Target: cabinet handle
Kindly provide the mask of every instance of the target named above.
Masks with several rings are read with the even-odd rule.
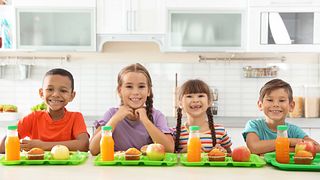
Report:
[[[136,31],[136,10],[133,10],[133,14],[132,19],[133,19],[132,24],[132,31]]]
[[[126,28],[128,32],[130,30],[129,21],[130,23],[129,14],[130,13],[127,9],[126,16],[126,22],[127,28]]]

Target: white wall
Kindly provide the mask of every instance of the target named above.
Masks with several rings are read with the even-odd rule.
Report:
[[[281,78],[287,81],[295,88],[301,85],[320,85],[320,80],[319,60],[317,54],[286,54],[287,60],[285,63],[266,61],[216,61],[204,63],[200,63],[195,60],[189,60],[197,56],[194,54],[179,55],[163,54],[163,59],[167,58],[164,62],[157,62],[141,61],[150,72],[153,80],[154,102],[154,106],[168,116],[174,116],[173,107],[175,77],[175,73],[178,73],[178,84],[182,84],[186,80],[193,78],[199,78],[206,81],[210,86],[214,86],[219,89],[218,111],[218,115],[225,116],[257,116],[261,114],[257,109],[256,104],[258,96],[258,92],[264,83],[270,80],[270,78],[244,78],[242,73],[242,68],[249,65],[256,67],[264,67],[273,63],[277,63],[280,67],[277,78]],[[80,111],[85,115],[94,115],[101,116],[108,108],[119,104],[119,100],[116,93],[116,83],[117,73],[125,66],[139,61],[130,59],[130,53],[118,52],[124,54],[117,63],[117,56],[108,57],[109,53],[97,54],[73,55],[70,61],[50,60],[40,60],[32,61],[33,65],[30,79],[23,80],[19,80],[19,71],[15,64],[23,62],[16,62],[10,61],[12,65],[6,65],[4,76],[0,81],[0,104],[16,104],[22,114],[27,114],[32,106],[41,102],[41,100],[38,95],[38,90],[41,86],[41,82],[45,72],[54,67],[62,67],[68,69],[73,73],[75,80],[75,89],[77,93],[74,101],[68,105],[68,109],[73,110]],[[182,60],[185,56],[186,62],[180,60],[176,63],[168,60],[168,56],[173,59],[177,57]],[[8,61],[1,60],[3,63]]]

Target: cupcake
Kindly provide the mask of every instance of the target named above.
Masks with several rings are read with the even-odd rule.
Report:
[[[299,151],[295,154],[294,159],[295,164],[311,164],[313,159],[313,157],[312,153],[304,150],[301,150]]]
[[[220,150],[216,148],[212,149],[208,154],[208,157],[209,161],[225,161],[225,153]]]
[[[137,149],[135,148],[129,148],[125,153],[125,159],[128,160],[139,160],[142,153]]]
[[[44,158],[44,150],[43,150],[40,148],[33,148],[27,152],[27,158],[30,160],[43,160]]]

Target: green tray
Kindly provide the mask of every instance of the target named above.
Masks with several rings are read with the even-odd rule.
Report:
[[[187,154],[185,153],[183,154],[181,154],[180,159],[181,164],[182,164],[185,166],[209,166],[228,167],[263,167],[266,163],[264,160],[257,155],[253,154],[251,154],[249,162],[237,162],[233,161],[231,157],[227,157],[226,156],[225,161],[210,161],[208,160],[208,156],[205,154],[203,154],[203,155],[200,162],[188,162],[187,159]]]
[[[14,161],[9,161],[5,160],[5,157],[3,156],[0,157],[0,164],[5,165],[77,165],[83,163],[88,157],[88,153],[86,152],[71,152],[68,160],[53,160],[50,152],[45,152],[45,155],[43,160],[28,160],[26,156],[22,154],[20,160]]]
[[[177,155],[173,153],[166,153],[165,156],[164,160],[160,161],[155,161],[149,160],[147,156],[145,156],[141,155],[139,160],[125,160],[125,157],[123,156],[117,156],[116,154],[114,161],[101,161],[101,158],[100,153],[94,160],[94,164],[98,166],[113,166],[117,165],[130,166],[173,166],[177,164]]]
[[[265,159],[267,163],[269,163],[274,166],[279,168],[280,169],[284,170],[301,171],[320,171],[320,153],[317,153],[315,158],[314,159],[311,164],[307,165],[301,164],[295,164],[293,159],[294,153],[290,153],[290,160],[289,164],[277,163],[275,156],[276,158],[275,152],[270,152],[272,153],[267,153],[264,155],[264,159]]]

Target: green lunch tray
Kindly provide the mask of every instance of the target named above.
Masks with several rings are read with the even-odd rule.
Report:
[[[5,157],[3,156],[0,157],[0,164],[5,165],[77,165],[82,163],[85,162],[88,157],[88,153],[86,152],[70,152],[70,156],[68,160],[53,160],[50,152],[45,152],[44,159],[42,160],[28,160],[26,156],[22,154],[20,160],[13,161],[9,161],[5,160]]]
[[[200,162],[188,162],[187,159],[187,154],[185,153],[180,155],[180,163],[184,165],[185,166],[208,166],[227,167],[263,167],[266,163],[264,160],[257,155],[253,154],[251,154],[250,159],[248,162],[239,162],[233,161],[231,157],[227,157],[226,156],[225,161],[209,161],[207,156],[204,153],[203,155]]]
[[[129,166],[173,166],[177,164],[177,155],[173,153],[167,153],[166,152],[165,157],[162,161],[159,161],[149,160],[147,156],[141,155],[139,160],[126,160],[124,156],[119,155],[115,155],[114,160],[112,161],[101,161],[101,158],[100,153],[94,160],[94,164],[98,166],[114,166],[118,165]]]
[[[274,166],[279,168],[280,169],[284,170],[301,171],[320,171],[320,153],[317,153],[315,158],[314,159],[311,164],[295,164],[294,161],[293,156],[294,158],[294,153],[290,153],[290,160],[289,164],[285,164],[277,162],[275,152],[269,152],[271,153],[267,153],[264,155],[264,159],[265,159],[267,163],[269,163]]]

